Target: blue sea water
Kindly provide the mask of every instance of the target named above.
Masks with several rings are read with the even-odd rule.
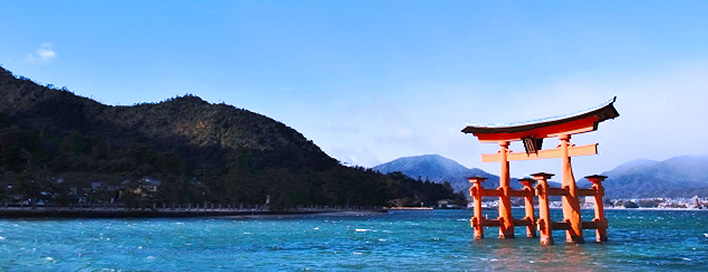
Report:
[[[599,244],[594,242],[594,231],[586,231],[586,244],[565,244],[563,231],[554,231],[555,246],[542,246],[536,238],[525,238],[524,228],[516,228],[518,238],[503,240],[496,238],[497,228],[485,228],[486,239],[474,241],[468,220],[471,215],[470,210],[438,210],[430,212],[399,212],[370,216],[338,216],[255,219],[202,218],[188,219],[58,219],[0,220],[0,270],[5,271],[384,271],[487,271],[491,270],[536,271],[644,271],[648,270],[671,271],[708,271],[708,211],[668,211],[606,210],[610,226],[608,230],[609,242]],[[560,210],[552,210],[554,218],[560,218]],[[519,218],[524,211],[514,210]],[[493,217],[497,215],[492,211],[486,211]],[[583,211],[590,216],[592,211]]]

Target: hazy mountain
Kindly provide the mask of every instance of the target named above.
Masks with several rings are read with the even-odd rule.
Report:
[[[609,177],[603,184],[608,197],[617,198],[669,197],[691,197],[695,195],[703,197],[708,197],[708,155],[702,156],[680,156],[671,158],[664,161],[640,160],[630,161],[602,174]],[[587,181],[582,180],[580,184],[587,185]]]
[[[455,161],[436,154],[431,155],[425,155],[399,158],[390,162],[373,167],[373,169],[385,173],[397,171],[401,172],[413,178],[428,179],[436,181],[443,180],[444,177],[451,176],[455,176],[466,173],[469,169],[461,165]]]
[[[605,188],[606,196],[612,198],[680,197],[692,197],[696,195],[703,197],[708,197],[708,155],[704,156],[681,156],[662,161],[657,161],[642,159],[628,162],[602,174],[609,177],[603,184]],[[374,167],[373,169],[385,173],[397,171],[415,179],[429,180],[435,182],[449,182],[456,191],[466,193],[469,187],[467,177],[474,176],[481,176],[489,178],[483,185],[487,188],[496,188],[499,183],[499,177],[476,168],[469,169],[450,159],[445,158],[439,155],[421,155],[401,158]],[[590,183],[580,177],[576,177],[579,187],[589,187]],[[521,187],[516,179],[512,177],[511,186],[516,189]],[[553,187],[560,187],[559,183],[550,181],[549,185]]]
[[[499,177],[477,168],[468,169],[455,161],[435,154],[423,155],[399,158],[395,160],[373,167],[373,169],[382,173],[400,172],[414,179],[429,180],[433,182],[441,183],[446,181],[449,182],[455,191],[467,194],[469,187],[468,177],[479,176],[488,178],[483,184],[485,188],[497,188],[499,185]],[[512,178],[511,183],[511,188],[520,188],[522,187],[516,178]]]

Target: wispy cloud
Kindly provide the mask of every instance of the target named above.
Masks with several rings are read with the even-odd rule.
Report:
[[[56,53],[52,48],[52,43],[44,43],[40,45],[40,46],[34,53],[30,53],[26,55],[26,61],[31,62],[47,62],[51,61],[56,58],[57,54]]]

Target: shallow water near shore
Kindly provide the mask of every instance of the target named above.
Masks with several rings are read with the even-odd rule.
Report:
[[[147,219],[60,219],[0,220],[0,270],[7,271],[291,271],[311,270],[316,271],[433,271],[539,270],[544,271],[643,271],[648,269],[698,271],[708,269],[708,211],[662,211],[606,210],[610,226],[608,233],[610,241],[600,244],[594,242],[594,231],[586,230],[586,244],[566,244],[563,231],[554,231],[555,246],[540,246],[538,238],[525,238],[524,228],[516,228],[517,238],[504,240],[496,238],[497,228],[485,228],[486,239],[474,241],[469,223],[470,210],[437,210],[433,211],[400,211],[377,215],[355,216],[321,216],[245,219],[241,218]],[[559,219],[561,210],[552,210],[552,216]],[[514,210],[515,216],[521,217],[523,210]],[[495,211],[485,211],[491,217],[496,217]],[[593,211],[584,211],[590,217]]]

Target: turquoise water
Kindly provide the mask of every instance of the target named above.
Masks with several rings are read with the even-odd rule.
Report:
[[[501,240],[496,238],[496,228],[486,228],[487,239],[474,241],[468,219],[472,215],[470,210],[443,210],[430,212],[401,212],[372,216],[348,217],[315,217],[271,219],[92,219],[0,220],[0,271],[296,271],[392,271],[483,271],[487,270],[600,271],[624,271],[667,270],[708,271],[708,211],[668,211],[608,210],[607,216],[610,223],[609,242],[601,244],[594,243],[594,232],[586,231],[587,243],[579,245],[565,244],[563,231],[554,231],[555,246],[540,246],[538,239],[527,239],[523,228],[516,228],[518,239]],[[553,210],[555,218],[561,217],[558,210]],[[514,210],[519,217],[524,210]],[[497,216],[489,210],[490,217]]]

